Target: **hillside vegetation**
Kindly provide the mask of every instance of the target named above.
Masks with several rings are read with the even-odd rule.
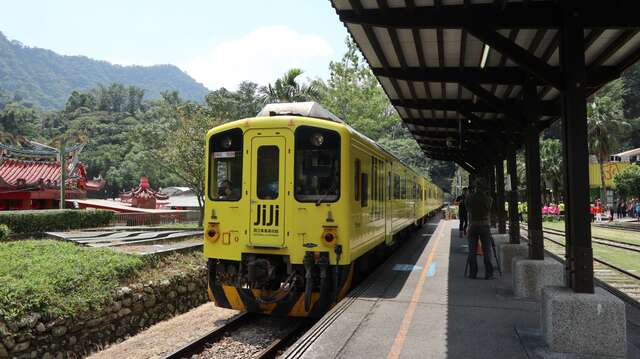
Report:
[[[81,56],[63,56],[49,50],[24,46],[17,41],[10,41],[0,31],[0,89],[47,109],[62,108],[73,91],[89,90],[100,84],[106,85],[116,83],[135,86],[144,90],[147,98],[153,99],[159,98],[162,91],[178,91],[185,100],[202,101],[208,90],[174,65],[136,66],[127,66],[115,65]]]

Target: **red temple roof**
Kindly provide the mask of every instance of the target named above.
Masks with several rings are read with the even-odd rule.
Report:
[[[60,172],[60,163],[57,161],[38,161],[11,159],[0,159],[0,188],[11,189],[26,188],[24,189],[47,188],[55,188],[59,186]],[[87,181],[86,176],[86,171],[83,164],[79,163],[72,168],[68,168],[72,171],[67,175],[66,185],[82,189],[93,190],[100,190],[104,185],[104,180],[91,181]]]

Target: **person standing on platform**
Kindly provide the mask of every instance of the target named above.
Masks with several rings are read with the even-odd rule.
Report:
[[[465,200],[468,193],[468,188],[464,187],[462,190],[462,194],[456,198],[455,202],[458,206],[459,228],[459,236],[461,237],[467,233],[468,221],[468,217],[467,210],[465,204]]]
[[[493,266],[491,262],[491,243],[492,241],[490,228],[491,222],[491,216],[492,200],[491,196],[487,193],[489,189],[485,180],[479,177],[476,181],[476,190],[466,197],[466,207],[469,217],[468,243],[469,253],[468,257],[470,272],[470,278],[476,279],[478,268],[476,256],[478,249],[478,239],[482,247],[485,271],[485,279],[493,279]]]

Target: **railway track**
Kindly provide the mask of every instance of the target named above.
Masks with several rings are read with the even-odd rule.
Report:
[[[252,358],[262,359],[275,358],[282,349],[308,325],[309,321],[302,318],[278,318],[250,313],[242,313],[226,323],[168,355],[164,359],[192,358],[196,359],[221,358]]]
[[[597,280],[608,290],[624,299],[628,302],[636,306],[640,306],[640,275],[614,264],[601,258],[594,257],[594,274]],[[560,262],[564,263],[565,246],[564,241],[557,240],[548,236],[543,236],[546,242],[544,250]],[[599,243],[594,238],[593,243],[634,252],[638,252],[637,248],[631,249],[622,246],[609,244]],[[564,236],[564,232],[560,231],[551,232],[545,229],[543,232],[557,236]],[[526,235],[521,234],[522,239],[528,241]],[[526,230],[526,226],[522,230]]]
[[[602,245],[636,252],[640,253],[640,244],[637,244],[624,241],[615,240],[607,239],[602,237],[594,236],[592,234],[592,242],[598,244]],[[560,236],[565,236],[565,232],[560,230],[551,229],[543,229],[543,233]]]
[[[640,225],[630,225],[626,226],[616,225],[605,224],[599,223],[600,224],[596,224],[593,226],[609,229],[619,230],[623,231],[640,232]]]

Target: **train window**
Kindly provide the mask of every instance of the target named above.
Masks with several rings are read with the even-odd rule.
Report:
[[[387,181],[387,200],[391,200],[393,198],[391,197],[392,191],[392,187],[391,172],[388,172]]]
[[[236,201],[240,199],[242,195],[242,164],[243,160],[242,147],[243,135],[241,129],[232,129],[212,136],[209,141],[209,189],[208,194],[211,200],[222,201]]]
[[[371,175],[372,173],[371,182],[371,198],[373,202],[372,206],[370,208],[370,218],[375,219],[376,213],[377,197],[377,176],[376,178],[377,164],[376,159],[375,157],[371,157]]]
[[[279,148],[276,146],[262,146],[258,148],[257,155],[257,195],[259,199],[274,199],[278,198],[279,193]]]
[[[368,205],[368,176],[366,173],[362,173],[361,176],[361,188],[362,192],[361,197],[361,207],[367,207]]]
[[[361,168],[361,164],[359,159],[355,159],[354,174],[355,172],[354,179],[354,185],[355,201],[359,201],[360,195],[360,180]]]
[[[394,193],[393,198],[396,199],[400,199],[401,197],[400,192],[401,194],[400,188],[401,184],[400,183],[400,176],[396,175],[394,175]]]
[[[299,126],[295,133],[295,157],[294,174],[295,198],[301,202],[336,202],[340,196],[340,137],[337,132],[320,128],[305,126]]]

